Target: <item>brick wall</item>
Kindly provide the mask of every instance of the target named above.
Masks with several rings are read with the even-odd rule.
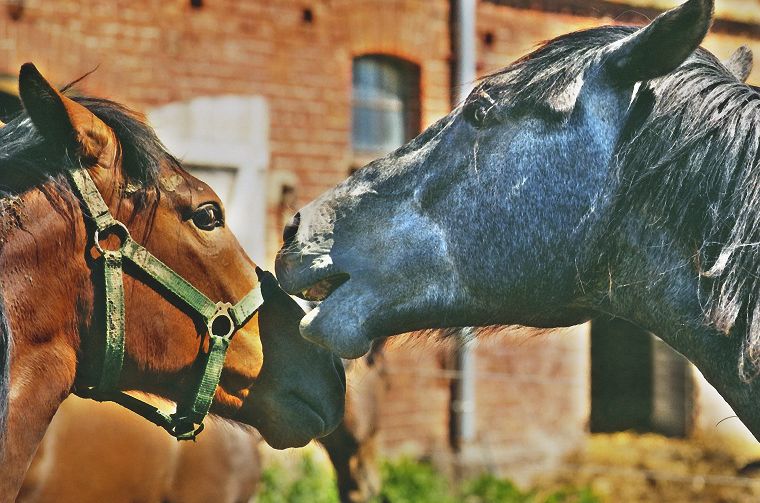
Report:
[[[409,60],[420,67],[420,110],[423,129],[449,111],[449,6],[447,0],[374,0],[254,1],[222,0],[206,1],[201,9],[193,9],[187,1],[141,1],[29,0],[19,20],[13,22],[0,8],[0,71],[13,74],[24,61],[34,61],[48,78],[62,85],[99,65],[98,71],[79,85],[82,92],[109,97],[141,110],[203,96],[234,94],[264,96],[269,108],[270,181],[268,247],[270,258],[279,246],[280,227],[289,213],[343,179],[351,166],[351,66],[353,57],[365,54],[385,54]],[[418,452],[426,451],[431,444],[446,446],[448,426],[448,381],[445,377],[395,373],[388,378],[382,412],[388,449],[395,452],[416,443]],[[389,355],[389,367],[432,371],[441,369],[445,351],[397,351]],[[278,207],[282,181],[296,189],[286,208]],[[309,9],[312,21],[305,21],[305,8]]]
[[[415,335],[403,336],[408,340],[392,342],[385,352],[384,376],[379,393],[379,440],[383,452],[390,455],[409,455],[431,459],[443,469],[465,474],[482,470],[502,473],[522,482],[561,463],[563,457],[579,447],[587,434],[589,411],[589,342],[588,325],[539,334],[529,330],[496,332],[479,339],[475,349],[475,435],[456,456],[451,449],[449,435],[451,377],[455,374],[452,362],[454,341],[423,342]]]
[[[421,119],[424,126],[448,111],[448,2],[442,1],[389,0],[360,2],[315,0],[310,2],[290,0],[264,1],[208,0],[201,9],[193,9],[188,1],[141,1],[29,0],[19,21],[13,21],[0,9],[0,69],[13,74],[24,61],[34,61],[46,75],[60,83],[68,82],[99,65],[98,71],[79,86],[84,92],[108,96],[140,109],[201,96],[224,94],[257,94],[266,97],[270,108],[271,179],[296,180],[298,207],[345,177],[350,166],[350,129],[351,63],[354,56],[369,53],[381,53],[401,57],[421,65]],[[272,255],[278,246],[279,232],[270,227],[268,248]],[[313,22],[305,22],[303,12],[310,8]],[[276,208],[272,206],[269,218],[275,223]]]
[[[445,462],[449,446],[449,424],[450,380],[447,373],[451,352],[451,344],[404,342],[393,343],[385,352],[384,374],[379,409],[379,438],[383,451],[395,455],[422,456]]]

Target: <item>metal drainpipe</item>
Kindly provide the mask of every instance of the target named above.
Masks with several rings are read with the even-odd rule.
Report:
[[[451,384],[450,411],[450,443],[456,453],[460,453],[465,445],[474,440],[476,431],[475,374],[476,367],[475,352],[476,341],[471,336],[471,328],[462,328],[458,334],[460,345],[454,354],[454,364],[455,376]],[[467,97],[476,79],[476,34],[475,30],[476,0],[451,0],[450,7],[452,62],[452,101],[455,108]],[[461,471],[461,460],[458,461],[457,472]]]
[[[452,379],[451,386],[450,409],[450,443],[456,453],[461,452],[468,444],[474,440],[476,431],[476,403],[475,399],[476,385],[476,357],[475,353],[476,341],[471,334],[472,328],[466,327],[461,329],[457,335],[459,345],[455,351],[453,357],[455,375]]]

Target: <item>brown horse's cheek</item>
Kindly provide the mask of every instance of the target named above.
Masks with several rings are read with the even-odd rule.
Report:
[[[240,409],[250,393],[249,389],[260,372],[263,362],[261,342],[257,334],[248,334],[241,331],[234,337],[229,349],[220,381],[215,397],[214,409],[218,412],[227,411],[231,413]]]
[[[126,335],[127,353],[140,365],[145,365],[154,370],[165,372],[175,372],[190,366],[196,358],[201,347],[201,335],[197,331],[196,325],[189,316],[171,303],[160,292],[126,274],[124,278],[126,315]]]

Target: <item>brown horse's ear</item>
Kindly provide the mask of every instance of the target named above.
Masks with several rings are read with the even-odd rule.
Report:
[[[710,28],[714,5],[713,0],[691,0],[678,7],[663,13],[648,25],[619,42],[613,45],[613,49],[606,59],[611,76],[620,82],[630,84],[659,77],[671,72],[684,62],[700,44]]]
[[[733,74],[742,82],[746,82],[752,72],[753,66],[753,54],[750,48],[746,46],[740,46],[724,64],[727,68]]]
[[[110,128],[86,108],[63,95],[49,84],[32,63],[26,63],[21,68],[19,78],[19,92],[23,105],[35,127],[46,140],[63,148],[74,148],[84,159],[97,160],[109,145],[114,143],[114,135]]]

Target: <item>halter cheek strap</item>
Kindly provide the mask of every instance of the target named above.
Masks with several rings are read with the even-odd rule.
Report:
[[[83,168],[70,171],[70,178],[78,193],[85,209],[95,224],[93,243],[100,254],[104,273],[105,319],[105,351],[99,379],[95,386],[76,387],[75,393],[84,398],[118,403],[163,428],[179,440],[193,439],[203,430],[203,421],[209,411],[221,374],[231,338],[258,310],[264,303],[259,284],[235,305],[225,302],[214,302],[169,267],[132,239],[126,226],[114,218],[87,170]],[[177,403],[177,411],[168,415],[155,407],[117,389],[122,369],[125,349],[125,313],[123,279],[123,264],[125,259],[143,271],[203,320],[208,330],[209,352],[198,357],[203,360],[201,374],[190,395]],[[118,249],[104,249],[100,244],[101,236],[115,234],[121,241]]]

